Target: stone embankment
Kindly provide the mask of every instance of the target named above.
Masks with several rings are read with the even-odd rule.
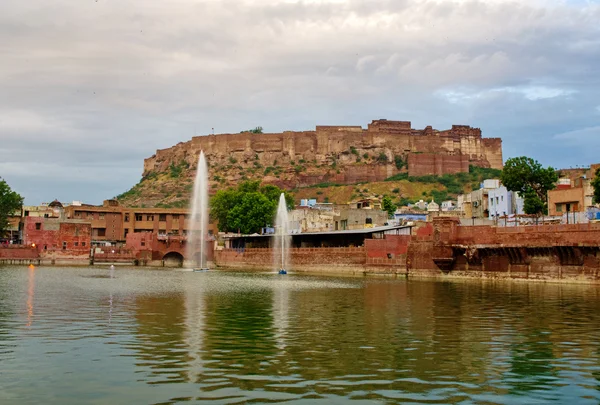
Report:
[[[409,277],[478,278],[596,283],[600,282],[600,224],[541,226],[528,226],[509,228],[482,226],[461,226],[454,218],[436,218],[432,225],[421,229],[413,236],[386,235],[385,239],[366,240],[364,248],[325,248],[291,249],[291,270],[296,271],[361,274],[371,273],[404,275]],[[215,263],[221,268],[268,268],[273,261],[271,249],[249,249],[245,251],[223,250],[215,252]]]

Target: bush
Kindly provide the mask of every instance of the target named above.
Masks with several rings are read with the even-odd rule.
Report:
[[[235,164],[237,163],[237,159],[232,156],[229,157],[229,161],[231,164]]]
[[[398,170],[401,170],[405,165],[405,163],[402,157],[403,156],[397,155],[394,158],[394,162]]]
[[[350,153],[355,155],[358,156],[358,152],[356,148],[353,146],[351,146],[350,149]]]

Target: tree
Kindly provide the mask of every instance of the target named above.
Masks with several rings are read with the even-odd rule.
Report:
[[[294,201],[292,196],[273,185],[260,186],[260,181],[247,181],[239,184],[237,188],[229,188],[225,190],[220,190],[212,197],[210,214],[213,219],[218,220],[219,231],[228,232],[255,233],[259,232],[262,227],[272,224],[282,191],[286,200],[286,205],[289,210],[294,207]]]
[[[23,203],[23,197],[18,194],[19,193],[14,192],[6,182],[6,181],[0,178],[0,236],[4,235],[9,225],[8,217],[21,208]]]
[[[534,214],[538,215],[547,213],[547,192],[555,188],[555,184],[558,180],[558,175],[552,167],[543,168],[541,164],[532,158],[523,156],[507,159],[500,177],[503,184],[508,190],[519,192],[524,199],[524,206],[526,214]]]
[[[263,132],[263,127],[259,126],[258,126],[253,129],[242,131],[239,133],[247,133],[262,134]]]
[[[595,177],[594,178],[591,182],[594,192],[594,203],[599,204],[600,204],[600,168],[598,168],[595,173]]]
[[[387,211],[389,218],[393,217],[397,207],[393,202],[392,198],[386,195],[385,195],[382,200],[382,206],[384,211]]]

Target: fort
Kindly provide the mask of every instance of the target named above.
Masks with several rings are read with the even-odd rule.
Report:
[[[333,182],[341,184],[381,181],[402,171],[407,171],[410,176],[434,175],[467,172],[470,165],[499,169],[503,167],[501,138],[483,138],[480,129],[464,125],[454,125],[448,130],[436,130],[429,126],[424,129],[412,129],[410,121],[390,121],[381,119],[372,121],[366,129],[359,126],[318,126],[312,131],[285,131],[281,133],[256,133],[248,132],[198,136],[169,148],[160,150],[144,161],[144,176],[168,171],[170,166],[182,164],[194,169],[200,150],[204,150],[210,165],[211,176],[217,174],[227,180],[228,184],[238,181],[246,175],[242,171],[249,168],[266,182],[289,188],[312,185],[324,182]],[[272,167],[273,172],[258,169]]]

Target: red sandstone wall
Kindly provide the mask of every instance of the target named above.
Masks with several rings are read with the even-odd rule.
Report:
[[[430,153],[421,153],[417,154],[408,154],[408,171],[410,176],[423,176],[432,174],[437,175],[450,174],[464,172],[468,172],[470,161],[468,156],[464,155],[446,155]]]
[[[0,246],[0,259],[35,259],[39,258],[38,250],[29,246],[17,245],[9,245],[7,246]]]
[[[91,223],[82,223],[51,221],[45,218],[31,217],[26,217],[24,227],[24,243],[27,245],[35,244],[38,251],[41,257],[47,256],[79,259],[83,257],[89,257],[91,245]],[[40,224],[40,229],[36,229],[36,224]],[[63,249],[63,242],[66,242],[66,247]]]
[[[598,246],[600,242],[600,224],[582,224],[539,226],[501,227],[479,226],[456,226],[456,237],[449,240],[448,243],[468,245],[490,245],[536,247],[567,246]]]
[[[335,271],[344,271],[344,269],[351,271],[362,269],[365,263],[365,248],[361,247],[353,248],[294,248],[290,250],[291,269],[296,271],[301,270],[309,270],[313,268],[320,270],[324,270],[331,269]],[[246,249],[243,253],[232,249],[227,249],[215,251],[215,263],[220,267],[226,267],[271,269],[276,267],[273,264],[273,251],[270,249]]]
[[[388,258],[388,254],[392,255],[393,257],[406,254],[408,249],[408,245],[412,237],[408,235],[386,235],[385,239],[371,239],[365,240],[365,245],[367,258]]]

